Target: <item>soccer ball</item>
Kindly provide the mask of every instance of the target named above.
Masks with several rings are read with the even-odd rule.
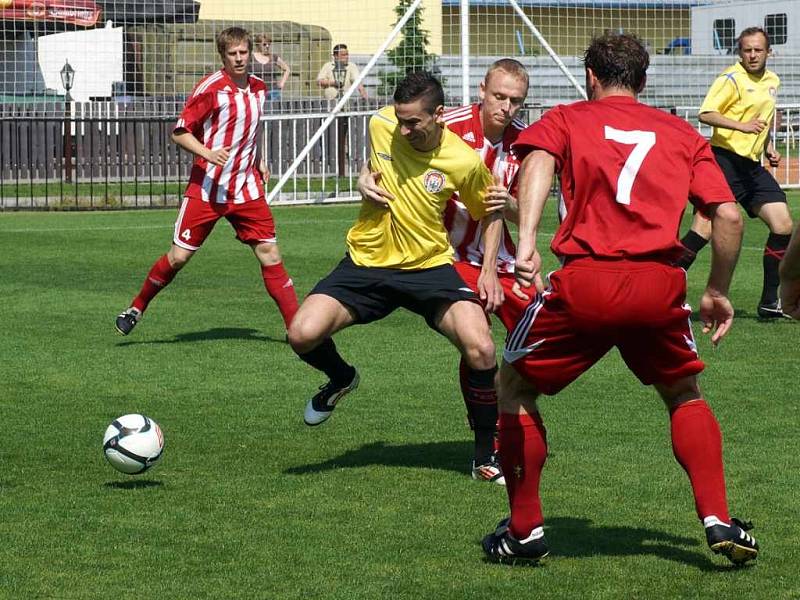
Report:
[[[154,465],[160,459],[164,446],[164,438],[161,430],[157,423],[146,416],[139,414],[128,414],[115,419],[106,429],[103,440],[103,451],[108,462],[117,470],[127,474],[136,474],[144,472]]]

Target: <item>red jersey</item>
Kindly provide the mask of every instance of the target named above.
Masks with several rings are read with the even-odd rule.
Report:
[[[263,198],[264,194],[263,182],[255,164],[257,137],[258,129],[263,112],[267,88],[262,80],[252,75],[248,76],[248,87],[242,91],[223,69],[205,77],[197,84],[187,102],[173,131],[186,130],[190,132],[210,150],[230,146],[230,157],[224,167],[211,164],[203,158],[195,156],[185,196],[220,203],[232,202],[236,204]]]
[[[454,132],[479,153],[487,167],[513,194],[516,190],[516,177],[519,167],[519,161],[510,151],[512,145],[526,125],[522,120],[516,118],[508,125],[500,142],[493,144],[484,137],[479,114],[480,104],[474,104],[447,110],[444,114],[443,119],[449,129]],[[455,251],[454,260],[458,262],[466,262],[478,266],[482,266],[484,254],[482,223],[471,218],[466,208],[455,193],[449,200],[444,213],[444,223]],[[497,260],[497,270],[503,272],[513,272],[516,249],[505,222]]]
[[[555,107],[522,133],[513,148],[521,161],[534,148],[545,150],[555,157],[560,177],[562,197],[560,209],[561,223],[551,245],[552,252],[561,257],[591,256],[608,258],[641,257],[671,260],[680,255],[682,248],[678,240],[680,222],[688,198],[703,213],[711,205],[734,201],[733,196],[706,140],[684,120],[643,104],[630,96],[610,96],[602,99]]]

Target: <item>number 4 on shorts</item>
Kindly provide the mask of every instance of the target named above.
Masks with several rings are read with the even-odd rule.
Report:
[[[191,233],[189,228],[186,228],[180,235],[180,237],[187,241],[191,240]]]
[[[656,142],[655,132],[649,131],[633,130],[629,131],[616,129],[605,125],[604,132],[605,139],[628,145],[635,146],[623,166],[617,181],[616,202],[630,206],[631,200],[631,191],[635,180],[646,156]]]

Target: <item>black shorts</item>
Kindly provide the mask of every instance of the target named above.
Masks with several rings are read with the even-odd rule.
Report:
[[[786,196],[773,176],[758,162],[753,161],[728,150],[712,146],[712,150],[719,165],[737,201],[747,212],[751,218],[756,217],[754,210],[762,204],[776,202],[786,203]]]
[[[468,301],[478,302],[478,297],[462,280],[452,265],[444,265],[427,269],[411,270],[357,266],[347,255],[331,273],[317,284],[310,293],[327,295],[337,300],[355,312],[357,323],[364,324],[384,318],[398,308],[403,307],[424,317],[429,326],[438,331],[435,321],[438,312],[443,302]]]

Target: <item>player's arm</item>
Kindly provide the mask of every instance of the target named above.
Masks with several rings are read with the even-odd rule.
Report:
[[[489,212],[499,211],[505,217],[507,213],[513,215],[511,221],[516,222],[517,200],[503,183],[501,177],[495,176],[493,185],[487,187],[486,205]]]
[[[483,234],[484,253],[480,274],[478,280],[478,290],[481,299],[484,303],[486,312],[490,313],[497,309],[504,302],[504,292],[497,275],[497,259],[501,240],[503,233],[503,220],[500,212],[490,212],[481,219]]]
[[[784,313],[795,319],[800,320],[800,226],[795,231],[791,239],[783,259],[780,264],[780,289],[782,309]]]
[[[230,146],[219,148],[212,150],[203,145],[191,132],[185,129],[177,128],[171,135],[171,139],[179,146],[195,155],[205,159],[210,163],[220,166],[224,166],[230,155]]]
[[[775,168],[779,166],[781,158],[781,155],[779,151],[777,151],[773,143],[771,132],[768,132],[766,140],[765,149],[765,154],[771,167]]]
[[[514,292],[522,298],[527,299],[528,295],[524,290],[533,284],[538,291],[543,291],[543,286],[540,274],[541,258],[536,248],[537,234],[544,206],[549,195],[556,166],[556,158],[548,152],[540,149],[534,149],[524,159],[519,172],[518,212],[519,216],[519,240],[516,261],[515,274],[517,281]]]
[[[265,143],[265,129],[264,120],[259,123],[255,144],[256,142],[255,153],[255,165],[262,178],[264,185],[266,185],[269,179],[270,174],[263,155],[263,151]]]
[[[701,112],[698,117],[701,123],[717,128],[729,129],[746,133],[758,134],[768,127],[768,122],[756,116],[751,120],[746,122],[742,122],[726,117],[720,113],[715,111],[709,111],[707,112]]]
[[[712,333],[712,342],[715,346],[728,332],[732,324],[734,312],[727,295],[738,258],[742,239],[743,223],[741,215],[736,204],[732,202],[725,203],[712,205],[709,208],[712,224],[711,248],[712,246],[711,269],[706,288],[700,302],[700,314],[704,333]]]

